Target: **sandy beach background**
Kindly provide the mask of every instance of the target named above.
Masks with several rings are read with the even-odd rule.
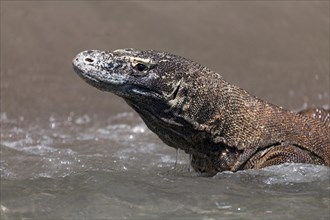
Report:
[[[108,93],[101,92],[89,86],[76,76],[72,69],[71,60],[78,52],[89,49],[112,50],[120,48],[152,49],[166,51],[189,58],[222,74],[225,79],[272,103],[291,109],[298,109],[315,106],[329,106],[329,1],[207,1],[203,2],[191,1],[174,2],[132,1],[98,1],[94,2],[84,1],[1,1],[1,111],[12,117],[24,117],[25,121],[34,120],[46,120],[51,115],[68,115],[71,111],[80,114],[96,114],[101,118],[124,111],[132,111],[120,98]]]

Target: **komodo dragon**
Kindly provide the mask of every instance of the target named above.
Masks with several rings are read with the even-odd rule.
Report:
[[[330,166],[330,110],[315,109],[297,113],[283,109],[251,95],[246,91],[225,81],[221,75],[197,63],[176,55],[152,50],[140,51],[132,49],[120,49],[112,52],[95,50],[84,51],[78,54],[73,60],[74,71],[89,84],[103,91],[111,92],[123,98],[142,118],[150,130],[157,134],[162,141],[173,148],[181,149],[192,156],[191,165],[197,171],[211,176],[219,172],[227,170],[235,171],[245,169],[260,168],[285,163],[306,163]]]

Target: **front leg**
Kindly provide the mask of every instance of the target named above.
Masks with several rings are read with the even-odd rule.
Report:
[[[243,150],[243,152],[238,158],[236,162],[231,168],[230,170],[234,172],[235,172],[241,168],[241,166],[242,166],[257,152],[258,148],[256,147],[254,148],[247,148]]]
[[[310,152],[293,145],[279,145],[264,150],[257,153],[245,164],[244,169],[252,169],[250,168],[258,169],[263,168],[269,166],[282,164],[286,162],[289,163],[306,163],[320,165],[324,163],[321,159],[314,155]]]
[[[206,173],[211,176],[212,176],[219,172],[226,171],[230,170],[237,160],[238,156],[239,156],[239,152],[231,148],[224,148],[220,151],[214,152],[207,154],[209,155],[201,154],[193,154],[192,156],[191,165],[196,172],[202,173]]]
[[[194,154],[193,153],[191,160],[191,165],[196,172],[208,175],[210,176],[214,176],[215,175],[219,172],[215,164],[211,158],[204,155]]]

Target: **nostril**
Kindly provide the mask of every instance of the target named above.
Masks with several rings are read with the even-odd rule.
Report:
[[[94,60],[90,58],[85,58],[85,61],[88,62],[94,62]]]

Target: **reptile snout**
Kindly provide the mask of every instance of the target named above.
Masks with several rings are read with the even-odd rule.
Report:
[[[96,62],[96,55],[99,55],[101,51],[95,50],[90,50],[86,51],[83,51],[82,54],[83,54],[82,61],[85,63],[90,64],[94,63],[95,60]]]
[[[94,63],[96,60],[95,55],[95,51],[91,50],[87,50],[89,51],[84,51],[76,55],[72,61],[72,64],[76,73],[77,73],[80,75],[84,74],[90,71],[93,67]]]
[[[73,64],[77,66],[77,65],[86,64],[93,64],[97,59],[97,55],[101,54],[100,53],[100,51],[96,50],[87,50],[89,51],[84,51],[76,55],[76,56],[73,60]]]

